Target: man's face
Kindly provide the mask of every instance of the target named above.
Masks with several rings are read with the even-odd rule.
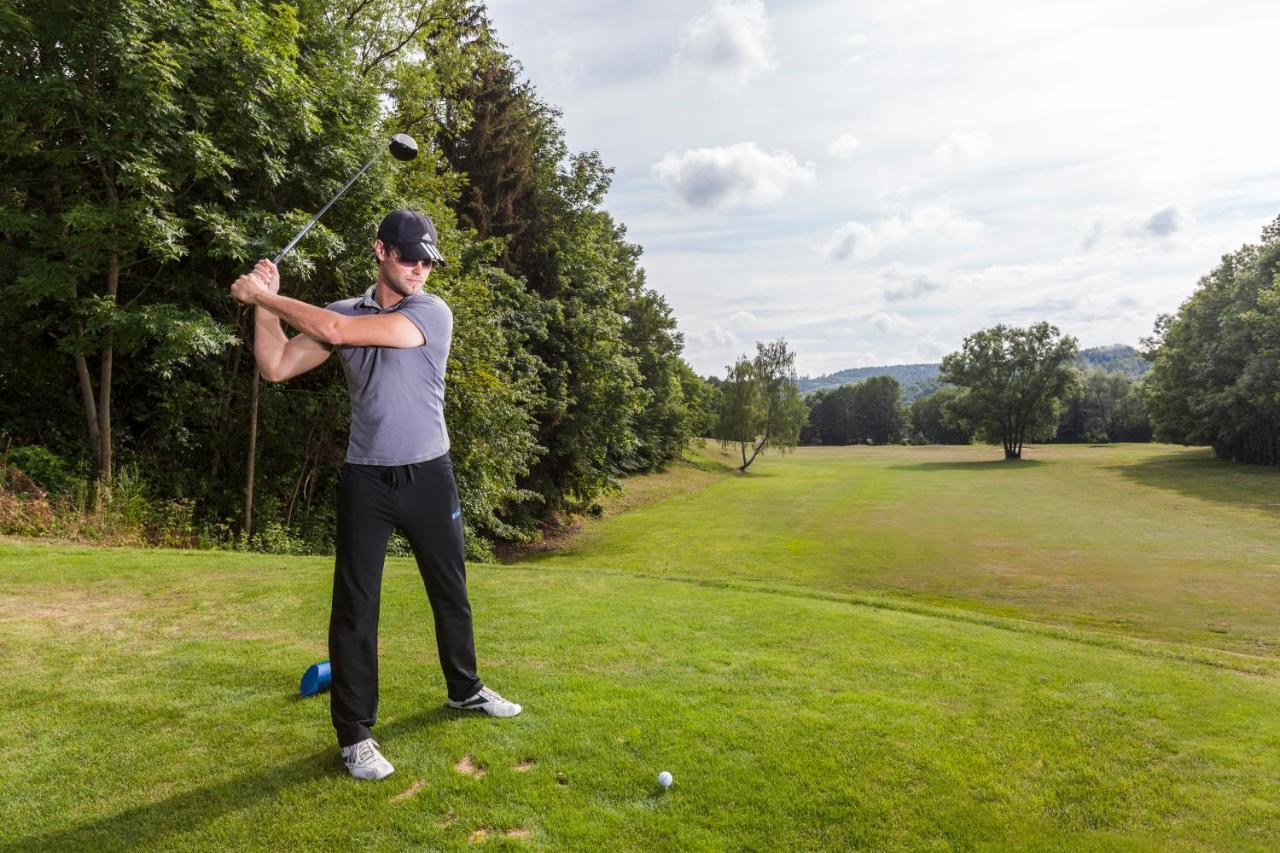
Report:
[[[409,261],[401,258],[396,247],[378,240],[374,244],[375,254],[379,259],[380,276],[396,294],[406,297],[421,290],[432,269],[432,263],[428,261]]]

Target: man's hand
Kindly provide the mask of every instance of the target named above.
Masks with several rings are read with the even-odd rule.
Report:
[[[275,264],[266,259],[261,259],[256,264],[253,272],[261,278],[265,282],[270,293],[278,293],[280,286],[279,272]]]
[[[231,295],[239,302],[250,305],[254,304],[257,295],[272,292],[266,280],[256,271],[238,277],[231,287]]]

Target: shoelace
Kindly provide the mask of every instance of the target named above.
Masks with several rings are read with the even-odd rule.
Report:
[[[487,687],[483,687],[480,692],[481,696],[490,701],[506,703],[508,702],[498,694]]]
[[[375,751],[378,747],[377,741],[366,740],[358,744],[355,753],[355,763],[362,765],[367,764],[375,760]]]

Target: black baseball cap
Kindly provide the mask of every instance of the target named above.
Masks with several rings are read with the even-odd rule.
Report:
[[[406,260],[413,261],[429,260],[438,265],[444,265],[445,261],[444,257],[437,247],[437,231],[429,217],[417,211],[406,209],[400,209],[392,212],[383,219],[377,231],[377,238],[389,247],[394,245],[400,257]]]

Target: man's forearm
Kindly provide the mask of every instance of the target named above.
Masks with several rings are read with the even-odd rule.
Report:
[[[342,319],[342,315],[298,300],[271,293],[258,293],[253,300],[260,312],[264,309],[295,328],[308,337],[321,343],[332,344],[336,343],[336,330]],[[282,329],[279,337],[284,338]],[[279,320],[275,324],[279,329]]]
[[[271,367],[280,361],[288,341],[278,317],[262,306],[254,308],[255,322],[254,345],[255,359],[263,373],[269,373]]]

